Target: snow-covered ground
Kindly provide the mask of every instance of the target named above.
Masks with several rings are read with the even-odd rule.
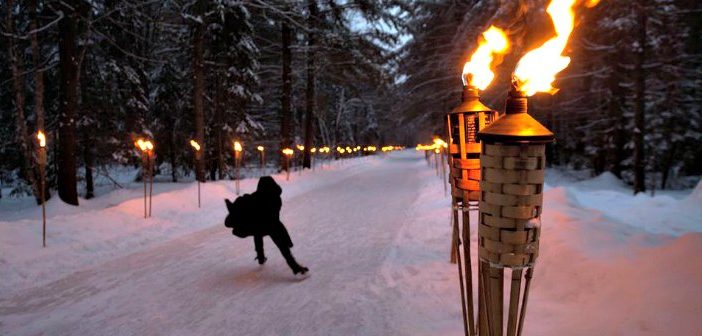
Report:
[[[260,268],[254,260],[253,241],[234,238],[222,224],[225,213],[223,198],[235,198],[233,181],[202,184],[203,206],[197,209],[195,183],[156,183],[152,218],[143,220],[143,203],[138,185],[107,193],[73,208],[54,199],[48,203],[48,248],[41,248],[40,208],[29,206],[27,201],[0,201],[0,335],[114,335],[462,335],[461,311],[455,265],[448,263],[450,238],[449,203],[440,181],[418,153],[408,151],[357,160],[300,175],[274,176],[284,189],[282,218],[296,244],[292,251],[301,263],[311,268],[312,276],[304,281],[294,277],[269,239],[265,239],[269,262]],[[557,171],[548,172],[541,251],[535,271],[524,335],[702,335],[702,184],[693,191],[634,196],[610,174],[579,182],[569,180]],[[244,179],[241,192],[252,192],[257,181]]]

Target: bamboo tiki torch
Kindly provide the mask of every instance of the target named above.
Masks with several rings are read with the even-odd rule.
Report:
[[[240,166],[241,156],[243,149],[243,148],[240,142],[236,141],[235,140],[234,145],[235,163],[236,179],[235,183],[236,187],[236,194],[239,195],[240,193]]]
[[[196,167],[197,167],[202,156],[201,150],[201,146],[199,144],[196,140],[190,140],[190,145],[193,147],[195,155],[195,161]],[[201,206],[201,192],[200,188],[201,188],[200,184],[201,182],[199,177],[196,172],[197,187],[198,201],[198,208],[202,207]]]
[[[485,286],[480,289],[486,292],[486,299],[482,308],[488,313],[487,324],[481,327],[490,331],[489,335],[503,335],[503,286],[504,268],[511,268],[511,286],[508,312],[507,335],[514,336],[520,334],[533,267],[538,255],[545,165],[545,145],[553,141],[555,135],[527,114],[527,99],[525,93],[513,86],[506,103],[505,115],[489,126],[479,132],[479,138],[482,144],[480,163],[482,172],[481,181],[479,244],[480,272]],[[527,274],[523,297],[521,297],[522,277],[525,269]],[[522,302],[521,313],[518,314],[520,300]]]
[[[147,207],[148,209],[147,198],[148,194],[147,193],[147,162],[146,151],[147,149],[145,141],[140,138],[135,142],[135,146],[140,150],[142,162],[142,177],[144,188],[144,218],[147,219]]]
[[[294,152],[291,148],[286,148],[282,150],[282,151],[285,156],[287,161],[286,180],[287,181],[289,181],[290,173],[290,159]]]
[[[147,158],[147,162],[149,173],[149,196],[148,217],[152,217],[152,197],[153,193],[154,173],[154,147],[153,143],[149,140],[145,141],[147,150],[146,152]]]
[[[265,149],[263,146],[260,145],[256,147],[259,152],[260,154],[260,160],[261,176],[265,175]]]
[[[491,25],[483,34],[478,47],[464,66],[462,75],[463,85],[462,102],[447,115],[447,127],[449,143],[449,158],[453,217],[455,254],[459,265],[458,270],[460,274],[461,253],[459,246],[462,240],[463,246],[466,297],[464,302],[467,309],[468,330],[467,335],[487,335],[487,330],[476,328],[473,304],[472,264],[470,250],[470,212],[477,210],[481,192],[480,179],[480,144],[476,136],[480,130],[493,122],[498,116],[497,112],[481,103],[479,93],[491,83],[494,77],[491,67],[499,63],[500,59],[493,57],[506,52],[509,46],[505,32]],[[488,316],[479,309],[478,314],[479,323]],[[459,224],[459,216],[462,220],[462,234],[458,238]],[[479,308],[484,297],[478,296]],[[478,289],[483,285],[478,276]]]
[[[42,243],[43,247],[46,247],[46,222],[45,199],[45,169],[47,161],[46,144],[46,137],[43,131],[39,130],[37,133],[37,138],[39,147],[38,150],[38,161],[40,176],[40,192],[39,190],[41,204],[42,208]]]
[[[301,154],[298,161],[299,167],[298,171],[299,175],[302,175],[302,172],[304,168],[303,165],[304,156],[304,152],[305,148],[304,145],[296,145],[297,149],[299,150]]]
[[[494,121],[497,117],[497,113],[480,102],[479,97],[479,91],[475,86],[465,85],[463,91],[461,104],[455,107],[447,116],[447,125],[449,144],[449,159],[452,202],[453,233],[453,242],[454,250],[452,254],[457,262],[459,275],[463,268],[465,284],[461,283],[465,288],[465,304],[467,313],[468,335],[476,335],[475,319],[473,305],[472,259],[470,252],[470,212],[477,210],[480,193],[479,181],[481,172],[479,158],[481,145],[477,142],[476,135],[479,130]],[[464,266],[461,268],[461,251],[463,255]],[[463,245],[462,252],[459,246]]]
[[[314,172],[315,168],[315,163],[316,165],[315,158],[315,154],[317,150],[318,149],[314,147],[310,149],[310,157],[312,169]]]

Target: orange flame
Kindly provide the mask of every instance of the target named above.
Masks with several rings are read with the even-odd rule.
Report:
[[[551,18],[557,35],[539,47],[525,54],[518,63],[514,74],[518,90],[523,91],[528,97],[538,92],[556,93],[557,89],[551,86],[557,74],[568,66],[571,58],[562,55],[574,27],[574,21],[575,17],[573,8],[576,4],[576,0],[552,0],[547,8],[547,12]],[[585,7],[594,7],[600,0],[586,0]]]
[[[234,144],[234,150],[237,152],[241,152],[243,149],[241,143],[237,141],[235,141]]]
[[[263,152],[265,148],[264,147],[259,145],[258,147],[257,145],[257,150]]]
[[[503,54],[509,49],[509,44],[505,32],[495,26],[491,26],[482,34],[483,38],[479,43],[478,47],[471,57],[470,61],[466,62],[463,69],[462,77],[464,85],[468,85],[467,81],[470,81],[470,85],[482,90],[488,87],[495,76],[490,66],[496,66],[493,56]]]
[[[37,138],[39,142],[39,146],[42,148],[44,148],[46,145],[46,139],[45,135],[42,131],[38,131],[37,134]]]
[[[286,148],[282,150],[282,152],[283,154],[288,156],[292,156],[294,152],[291,148]]]

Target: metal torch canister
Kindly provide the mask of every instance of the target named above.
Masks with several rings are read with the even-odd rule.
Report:
[[[482,299],[480,310],[485,311],[488,317],[479,325],[480,335],[503,336],[503,286],[504,268],[512,269],[507,329],[506,336],[521,335],[533,266],[538,255],[540,230],[540,216],[542,210],[546,144],[554,141],[554,134],[527,113],[527,99],[524,93],[513,89],[507,100],[504,116],[478,133],[482,149],[480,156],[480,188],[478,240],[479,274],[482,285],[479,290]],[[526,269],[526,281],[520,310],[519,306],[522,284],[522,275]]]
[[[474,336],[476,331],[474,319],[473,298],[472,265],[470,251],[470,217],[469,212],[477,209],[480,193],[480,144],[476,136],[480,130],[489,125],[497,119],[498,113],[481,103],[479,99],[479,91],[476,87],[465,86],[462,95],[462,102],[447,115],[447,128],[449,143],[448,147],[449,155],[448,159],[452,201],[452,224],[453,232],[451,246],[451,262],[458,265],[459,278],[464,320],[465,334]],[[463,245],[463,257],[462,259],[460,245]],[[459,217],[462,224],[462,231],[459,227]]]

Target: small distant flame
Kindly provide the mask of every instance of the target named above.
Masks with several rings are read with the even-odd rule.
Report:
[[[39,142],[39,146],[42,148],[44,148],[46,145],[46,139],[45,135],[42,131],[38,131],[37,136],[37,138]]]
[[[477,50],[472,55],[470,60],[464,64],[462,76],[463,84],[467,86],[469,84],[481,90],[487,88],[494,78],[494,74],[490,67],[497,65],[493,56],[503,54],[509,49],[509,43],[505,33],[500,29],[494,26],[491,26],[482,34],[483,38],[479,43]]]
[[[528,97],[538,92],[556,93],[557,89],[551,86],[557,74],[568,66],[571,58],[562,55],[574,27],[574,21],[575,17],[573,8],[576,4],[576,0],[552,0],[547,8],[547,12],[551,18],[556,32],[556,36],[547,41],[539,47],[525,54],[518,63],[514,74],[517,87],[519,91],[523,91]],[[600,0],[586,0],[585,7],[594,7]]]
[[[257,145],[257,150],[263,152],[265,148],[264,147],[259,145],[258,147]]]
[[[234,150],[237,152],[241,152],[243,149],[241,143],[237,141],[235,141],[234,144]]]
[[[197,141],[193,140],[190,140],[190,144],[196,151],[200,151],[201,148]]]
[[[135,143],[135,144],[140,150],[144,152],[153,150],[154,146],[152,142],[148,140],[146,140],[139,138]]]
[[[435,147],[440,148],[445,147],[443,148],[447,147],[447,143],[440,138],[439,139],[438,137],[433,139],[433,144],[434,142]]]
[[[317,148],[312,148],[310,149],[311,153],[315,153],[317,150]]]
[[[294,152],[291,148],[286,148],[282,150],[282,152],[283,154],[288,156],[292,156]]]
[[[301,151],[304,151],[305,147],[302,145],[296,145],[296,148]]]

